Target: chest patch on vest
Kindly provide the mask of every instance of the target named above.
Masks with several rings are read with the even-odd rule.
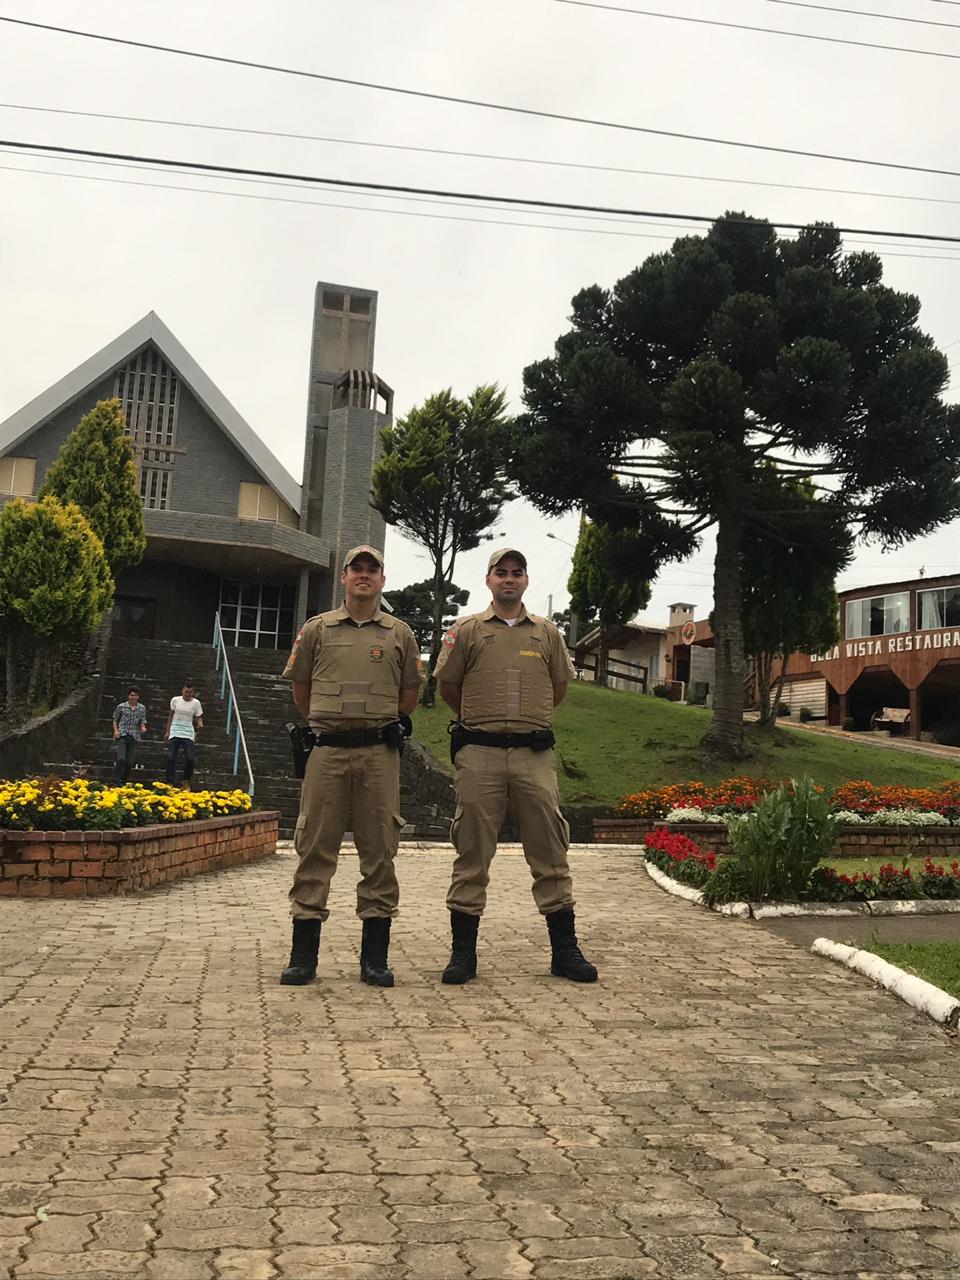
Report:
[[[532,650],[519,650],[519,656],[523,657],[542,658],[543,656],[540,651]]]
[[[370,660],[373,662],[382,662],[384,655],[384,649],[382,645],[378,644],[373,644],[370,649]]]

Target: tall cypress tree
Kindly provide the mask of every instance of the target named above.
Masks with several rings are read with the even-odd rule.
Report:
[[[6,505],[0,515],[0,627],[6,647],[7,710],[15,708],[20,692],[17,686],[18,653],[24,645],[31,654],[30,695],[31,701],[51,645],[72,636],[85,636],[95,627],[112,600],[114,584],[100,540],[79,508],[48,496],[35,503],[19,499]]]
[[[433,568],[432,582],[433,613],[430,640],[430,675],[424,699],[431,699],[435,682],[433,674],[440,651],[445,607],[450,592],[457,556],[493,536],[488,532],[512,494],[503,474],[501,435],[505,426],[505,395],[495,384],[478,386],[466,399],[459,399],[448,389],[432,395],[382,434],[383,452],[373,471],[371,503],[387,522],[426,549]]]
[[[143,517],[143,504],[139,492],[136,471],[119,399],[99,401],[81,420],[67,438],[45,476],[39,497],[54,496],[64,504],[73,503],[79,507],[99,538],[112,573],[141,561],[146,545]]]

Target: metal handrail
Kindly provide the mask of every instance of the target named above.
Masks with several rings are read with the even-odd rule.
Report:
[[[221,656],[223,664],[220,693],[221,701],[229,688],[226,730],[230,734],[232,713],[235,713],[234,774],[239,773],[239,760],[241,747],[248,777],[247,791],[251,798],[254,794],[254,779],[231,673],[220,621],[219,610],[215,613],[213,646],[216,651],[216,660],[215,669],[220,672]]]

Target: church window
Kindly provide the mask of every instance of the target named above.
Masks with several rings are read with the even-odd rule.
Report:
[[[32,458],[6,456],[0,459],[0,493],[5,495],[24,496],[33,496],[35,486],[36,460]]]

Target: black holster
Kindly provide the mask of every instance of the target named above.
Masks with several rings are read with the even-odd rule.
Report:
[[[450,739],[450,755],[451,763],[455,765],[457,753],[465,744],[465,738],[466,730],[464,725],[458,720],[448,723],[448,732]]]
[[[396,721],[391,722],[383,728],[383,740],[388,746],[402,754],[404,750],[406,739],[413,735],[413,723],[409,716],[400,714]]]
[[[293,760],[294,777],[301,780],[304,778],[307,759],[315,744],[315,735],[313,730],[307,726],[287,723],[286,729],[290,738]]]

